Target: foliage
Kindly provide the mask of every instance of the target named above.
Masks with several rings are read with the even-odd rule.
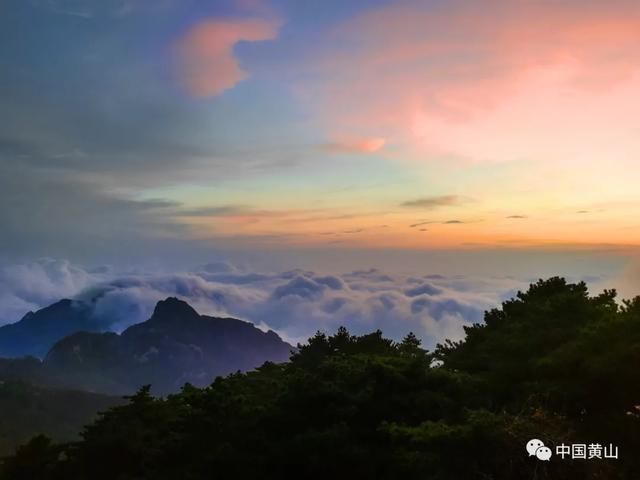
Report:
[[[10,454],[16,446],[27,441],[35,435],[44,431],[58,441],[68,441],[78,438],[78,433],[82,426],[93,419],[99,411],[105,410],[123,402],[120,398],[72,390],[40,387],[15,380],[0,380],[0,456]]]
[[[486,312],[485,323],[467,327],[465,341],[443,343],[431,353],[421,349],[419,340],[411,333],[399,344],[384,338],[380,331],[355,337],[342,327],[335,335],[316,334],[284,364],[266,363],[255,371],[216,379],[210,387],[199,389],[186,384],[180,393],[155,399],[145,386],[125,404],[111,409],[82,431],[82,440],[57,446],[37,437],[5,461],[4,479],[32,478],[76,480],[89,478],[97,480],[241,478],[314,478],[385,479],[408,478],[451,479],[626,479],[640,471],[640,461],[635,454],[640,447],[640,387],[636,366],[640,364],[640,298],[617,304],[613,290],[591,297],[584,283],[571,284],[557,277],[538,282],[497,309]],[[620,447],[620,460],[542,461],[528,457],[523,447],[530,438],[542,438],[548,446],[564,443],[614,443]]]

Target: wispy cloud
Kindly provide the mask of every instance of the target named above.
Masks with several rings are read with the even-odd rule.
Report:
[[[385,140],[382,138],[352,138],[336,140],[323,145],[323,149],[332,153],[352,153],[356,154],[373,153],[380,151],[385,146]]]
[[[437,224],[445,225],[462,224],[471,223],[473,222],[454,219],[450,220],[438,221],[423,221],[413,224],[409,225],[410,228],[414,228],[426,225],[430,225]],[[422,231],[426,230],[427,229],[422,229]]]
[[[157,0],[153,2],[146,2],[146,0],[38,0],[24,0],[29,2],[35,6],[41,8],[58,15],[64,15],[86,19],[97,19],[107,17],[122,17],[141,12],[165,13],[171,10],[174,5],[178,3],[174,0]]]
[[[415,199],[406,201],[401,204],[402,207],[406,207],[428,209],[432,209],[440,207],[455,206],[467,203],[471,200],[466,197],[455,195],[444,195],[442,196],[434,196]]]
[[[410,228],[415,228],[421,226],[431,224],[435,222],[429,221],[420,221],[422,222],[415,223],[410,225]]]
[[[255,212],[251,208],[239,205],[225,205],[223,206],[214,206],[180,210],[176,212],[176,216],[187,217],[223,217],[239,215],[243,215],[248,213]]]

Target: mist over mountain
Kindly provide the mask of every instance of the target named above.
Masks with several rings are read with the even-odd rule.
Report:
[[[176,297],[186,301],[202,313],[216,317],[229,317],[248,320],[266,330],[270,328],[291,344],[303,341],[318,330],[332,331],[343,325],[359,335],[378,328],[397,341],[410,329],[430,347],[446,338],[461,338],[464,326],[481,320],[483,311],[527,285],[526,279],[465,275],[446,275],[429,264],[402,272],[395,269],[376,269],[369,266],[353,270],[325,269],[264,270],[247,266],[236,266],[227,262],[202,265],[182,270],[156,270],[140,267],[129,270],[115,267],[101,269],[80,266],[63,261],[43,261],[4,268],[0,281],[0,320],[17,321],[29,310],[35,311],[65,297],[84,303],[92,310],[90,322],[101,325],[83,330],[120,332],[134,324],[143,322],[150,317],[157,302],[168,297]]]

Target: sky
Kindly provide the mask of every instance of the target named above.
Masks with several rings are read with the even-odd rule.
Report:
[[[192,272],[211,261],[229,261],[237,268],[274,272],[304,269],[336,275],[369,268],[426,274],[511,276],[523,279],[555,274],[584,278],[619,278],[632,270],[640,243],[640,161],[640,4],[631,0],[488,0],[306,1],[288,0],[5,0],[0,9],[0,260],[7,276],[17,264],[37,270],[44,260],[84,266],[117,265],[120,272],[138,268]]]

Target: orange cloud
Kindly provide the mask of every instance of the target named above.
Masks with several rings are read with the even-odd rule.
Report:
[[[374,153],[382,149],[385,144],[385,140],[382,138],[377,138],[373,137],[371,138],[352,138],[342,139],[327,143],[323,147],[328,151],[334,153]]]
[[[215,96],[233,87],[239,82],[247,77],[247,73],[239,64],[234,55],[233,48],[240,41],[256,42],[274,39],[277,35],[279,22],[268,20],[209,20],[201,22],[190,28],[187,32],[177,43],[176,47],[179,63],[179,75],[182,83],[191,94],[202,97]]]

